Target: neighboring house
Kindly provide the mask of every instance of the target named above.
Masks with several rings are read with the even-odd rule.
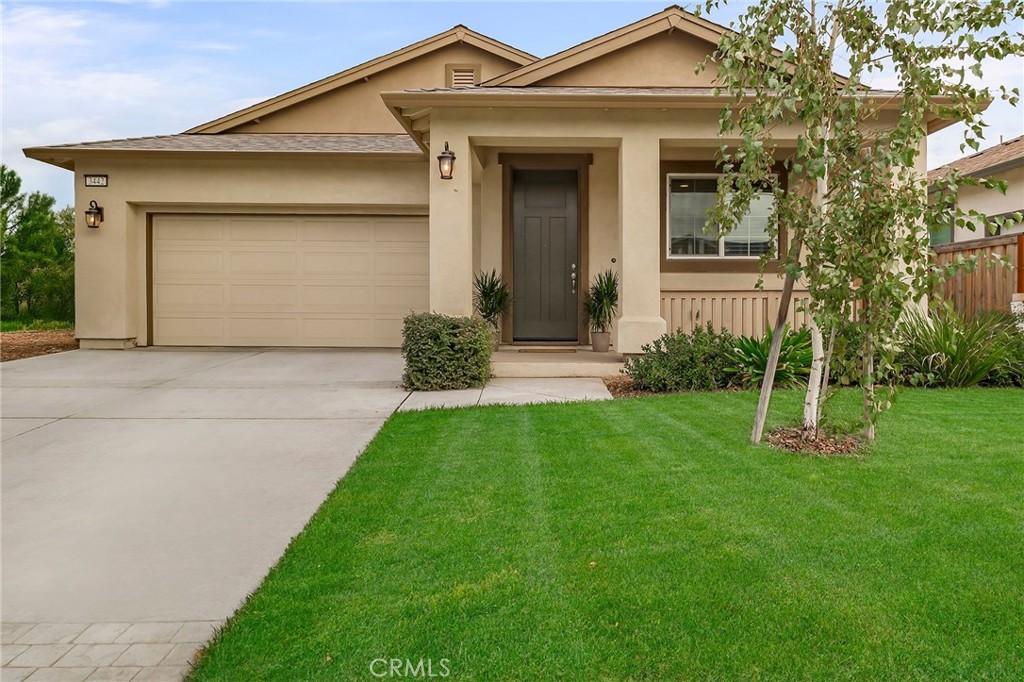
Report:
[[[991,218],[1005,218],[1017,213],[1024,213],[1024,136],[1020,136],[952,162],[928,172],[929,185],[956,167],[963,175],[1005,180],[1008,184],[1007,192],[1003,194],[997,191],[976,186],[959,187],[957,198],[958,207],[963,211],[976,210]],[[997,226],[979,225],[974,230],[950,225],[932,235],[932,245],[974,240],[993,236],[1024,233],[1024,222],[1016,221],[1009,229]]]
[[[505,341],[587,343],[581,300],[592,274],[611,267],[621,275],[621,304],[614,337],[619,352],[633,353],[668,329],[712,322],[740,333],[761,333],[777,302],[782,280],[772,274],[758,291],[758,256],[770,247],[765,229],[771,197],[756,202],[743,225],[722,240],[704,232],[705,210],[714,200],[719,117],[726,98],[713,91],[716,69],[693,73],[727,29],[673,7],[541,60],[462,26],[178,135],[31,148],[26,155],[75,171],[77,225],[77,334],[86,348],[152,345],[398,346],[403,316],[412,309],[471,315],[473,272],[497,268],[513,286],[514,308],[504,327]],[[896,114],[900,103],[892,92],[865,91],[864,96],[886,102],[879,123]],[[441,179],[437,157],[448,147],[456,156],[452,179]],[[94,200],[104,211],[102,226],[89,230],[83,215]],[[950,122],[927,120],[929,133]],[[925,174],[924,148],[916,170]]]

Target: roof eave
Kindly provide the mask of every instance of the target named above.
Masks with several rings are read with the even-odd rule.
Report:
[[[22,150],[26,157],[53,165],[68,170],[75,170],[75,160],[85,157],[94,158],[98,157],[111,158],[158,156],[221,158],[256,157],[266,158],[281,157],[327,158],[346,157],[363,160],[423,161],[426,156],[418,152],[377,152],[297,150],[293,151],[277,150],[184,150],[118,149],[56,147],[32,147]]]
[[[385,91],[380,94],[382,98],[392,111],[409,106],[445,106],[449,107],[504,106],[511,108],[559,107],[612,108],[695,108],[691,105],[703,105],[709,108],[718,108],[734,100],[729,94],[679,93],[638,93],[634,94],[585,92],[577,93],[516,93],[516,88],[508,88],[509,92],[483,92],[469,88],[465,90],[440,92]],[[882,108],[894,108],[899,102],[899,98],[888,94],[865,97],[867,101],[880,102],[888,106]]]

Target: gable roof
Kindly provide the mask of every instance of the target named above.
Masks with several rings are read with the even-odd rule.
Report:
[[[954,161],[928,172],[928,180],[930,184],[945,175],[955,168],[963,175],[973,175],[996,169],[1004,169],[1024,164],[1024,135],[1022,135]]]
[[[697,16],[675,4],[660,12],[547,57],[535,61],[484,82],[482,86],[528,86],[658,34],[678,30],[715,45],[724,34],[731,33],[731,29]],[[837,79],[844,83],[846,79],[838,75]]]
[[[204,133],[220,133],[253,120],[373,75],[449,45],[460,43],[465,43],[496,55],[516,64],[523,65],[536,61],[536,57],[506,44],[474,31],[461,24],[446,31],[307,85],[187,130],[185,134]]]

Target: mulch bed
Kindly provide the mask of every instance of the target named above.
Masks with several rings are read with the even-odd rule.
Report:
[[[621,398],[664,395],[664,393],[659,393],[645,390],[635,389],[631,378],[627,376],[604,377],[604,382],[609,392],[616,399]]]
[[[30,331],[8,332],[0,334],[0,358],[2,362],[77,349],[79,345],[72,330],[51,330],[49,331]]]
[[[838,456],[857,457],[862,444],[860,440],[848,434],[834,435],[819,432],[817,436],[811,431],[807,431],[800,427],[774,429],[767,436],[768,443],[774,447],[792,452],[829,457]]]

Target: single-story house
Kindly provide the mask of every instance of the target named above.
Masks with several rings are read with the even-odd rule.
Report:
[[[974,176],[1005,180],[1009,186],[1005,194],[979,186],[962,186],[957,193],[957,204],[962,211],[975,210],[991,218],[1006,218],[1018,213],[1024,214],[1024,136],[1019,136],[972,154],[930,171],[928,177],[930,185],[954,168],[966,176]],[[993,231],[989,225],[979,225],[973,230],[960,226],[949,225],[944,229],[932,234],[932,244],[936,245],[975,240],[995,236],[1024,233],[1024,221],[1016,221],[1009,227],[996,226]]]
[[[513,310],[503,326],[504,342],[586,344],[589,340],[581,303],[592,275],[610,267],[621,277],[621,304],[612,339],[618,352],[633,353],[667,330],[712,322],[738,333],[760,333],[774,313],[782,278],[769,274],[763,291],[757,288],[759,255],[770,248],[765,228],[770,196],[755,204],[743,225],[722,240],[704,232],[705,210],[714,199],[718,137],[718,118],[725,99],[715,91],[715,64],[698,75],[695,70],[727,29],[675,6],[542,59],[461,26],[177,135],[29,148],[27,156],[75,171],[77,276],[76,332],[84,348],[119,348],[137,345],[398,347],[403,316],[412,310],[471,315],[473,272],[497,269],[513,287]],[[886,103],[877,125],[894,119],[899,102],[892,91],[864,91],[864,97]],[[442,178],[438,159],[448,149],[455,156],[451,178]],[[923,148],[917,167],[923,178],[927,165]],[[949,123],[928,119],[929,133]],[[795,139],[796,129],[776,132]]]

